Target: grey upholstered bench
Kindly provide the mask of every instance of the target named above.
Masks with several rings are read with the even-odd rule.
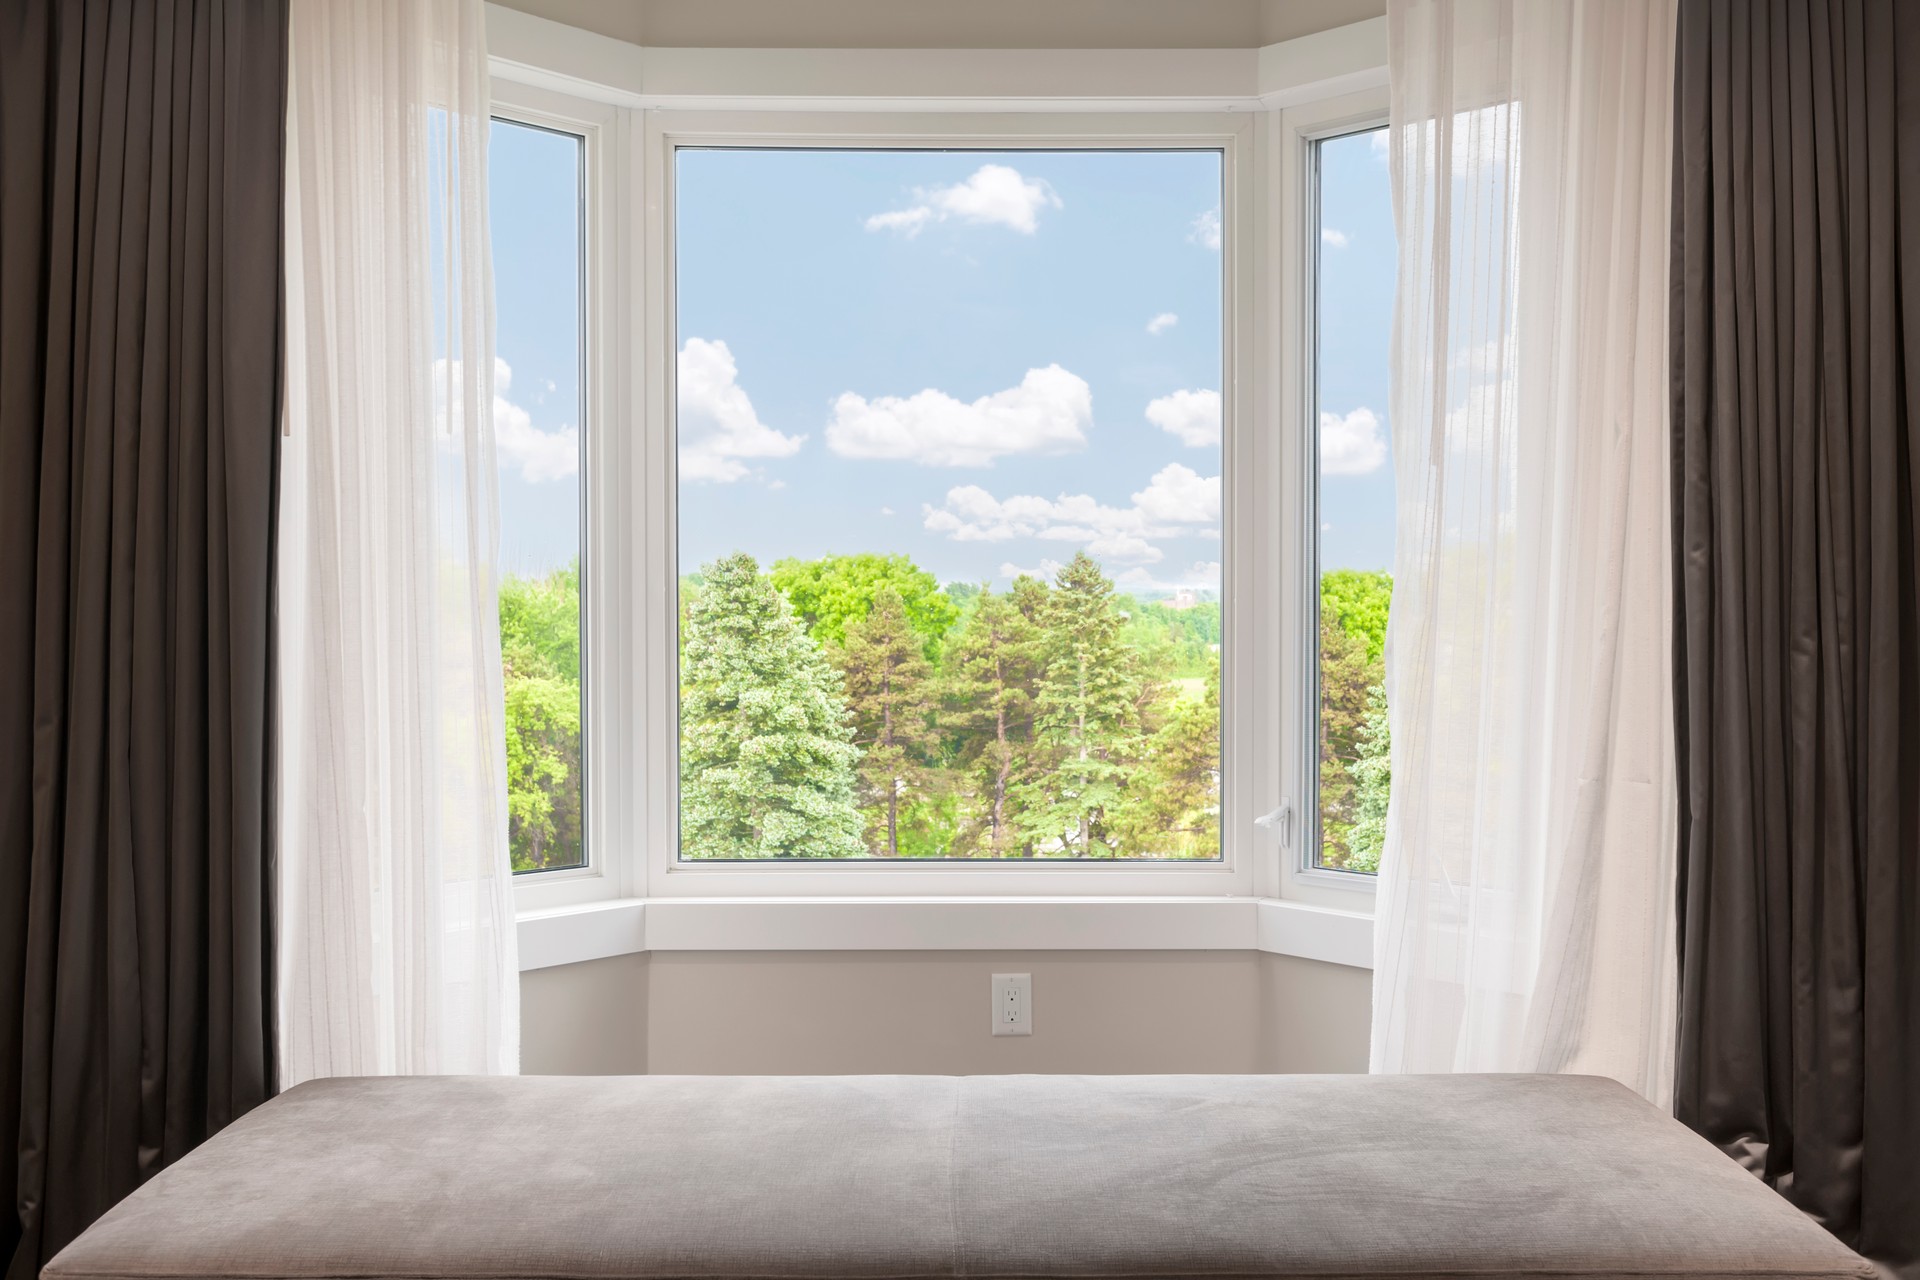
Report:
[[[1616,1084],[1585,1077],[1237,1077],[444,1078],[344,1079],[304,1084],[255,1111],[129,1197],[48,1266],[47,1280],[387,1280],[615,1280],[626,1277],[1666,1276],[1868,1277],[1872,1269],[1702,1140]]]

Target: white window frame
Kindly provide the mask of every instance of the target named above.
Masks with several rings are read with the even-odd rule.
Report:
[[[630,581],[632,516],[620,482],[631,466],[631,440],[625,426],[636,419],[638,379],[630,375],[632,250],[628,239],[615,233],[633,206],[628,158],[633,113],[604,102],[533,85],[495,80],[491,116],[577,135],[583,140],[582,313],[582,619],[583,829],[588,862],[584,867],[524,873],[514,877],[517,910],[540,910],[637,894],[641,888],[620,835],[638,821],[630,790],[620,783],[631,771],[631,743],[617,727],[631,722],[633,685],[620,660],[634,603]]]
[[[1069,896],[1249,896],[1262,858],[1272,861],[1273,841],[1253,820],[1280,804],[1280,767],[1269,740],[1273,701],[1280,695],[1279,667],[1256,656],[1273,652],[1272,618],[1241,603],[1272,594],[1257,575],[1263,562],[1258,543],[1279,457],[1270,434],[1259,431],[1260,393],[1252,372],[1257,320],[1242,264],[1257,255],[1258,196],[1252,119],[1243,114],[1006,114],[715,112],[649,111],[645,123],[646,269],[657,287],[647,289],[645,461],[634,478],[648,516],[647,559],[639,574],[650,606],[636,652],[643,655],[643,786],[648,897]],[[673,153],[678,147],[951,148],[988,150],[1190,148],[1222,153],[1223,275],[1223,536],[1222,859],[1211,863],[1014,860],[943,862],[830,860],[771,863],[703,863],[678,860],[676,601],[674,364]]]
[[[1307,709],[1293,779],[1294,794],[1301,797],[1297,826],[1300,835],[1282,861],[1280,896],[1350,910],[1370,910],[1377,883],[1375,875],[1314,866],[1319,844],[1319,521],[1317,342],[1317,276],[1319,253],[1319,194],[1312,152],[1319,141],[1386,125],[1389,101],[1385,89],[1368,89],[1283,111],[1276,135],[1279,233],[1292,284],[1284,277],[1276,286],[1283,314],[1281,329],[1292,336],[1278,354],[1281,384],[1291,390],[1288,418],[1298,424],[1289,491],[1297,501],[1291,541],[1295,551],[1293,603],[1300,621],[1295,630],[1299,643],[1291,673],[1296,704]]]
[[[640,907],[734,901],[739,911],[766,912],[775,903],[867,903],[899,929],[916,899],[967,911],[965,928],[927,930],[927,945],[986,945],[1059,934],[1059,945],[1197,945],[1155,925],[1157,903],[1261,902],[1215,944],[1291,952],[1356,964],[1368,953],[1373,877],[1313,869],[1307,832],[1317,806],[1317,573],[1312,386],[1307,146],[1312,139],[1385,119],[1385,88],[1331,96],[1335,89],[1385,80],[1372,63],[1384,34],[1359,27],[1260,52],[1260,77],[1296,78],[1302,86],[1218,105],[1143,98],[1152,112],[1087,92],[1085,111],[1007,97],[1007,113],[964,102],[945,114],[875,102],[829,113],[781,101],[774,110],[693,108],[643,89],[628,49],[490,7],[490,15],[524,26],[514,60],[496,57],[495,114],[572,131],[587,139],[585,541],[583,545],[587,867],[516,877],[522,932],[565,943],[542,963],[641,948]],[[969,145],[983,148],[1214,145],[1225,153],[1223,273],[1227,610],[1222,862],[1211,864],[1062,863],[677,865],[672,622],[679,583],[670,536],[674,339],[671,303],[669,145]],[[996,904],[1019,901],[1048,919],[1008,935]],[[1072,920],[1129,920],[1109,934],[1066,926]],[[1287,809],[1272,831],[1253,827],[1253,817]],[[1126,78],[1102,57],[1084,74]],[[840,938],[831,922],[821,945]]]

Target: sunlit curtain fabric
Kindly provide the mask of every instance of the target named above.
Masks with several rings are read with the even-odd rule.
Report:
[[[1673,14],[1668,0],[1585,0],[1536,4],[1489,0],[1394,0],[1389,4],[1392,180],[1400,249],[1390,401],[1399,507],[1394,597],[1386,651],[1394,788],[1379,882],[1372,1065],[1379,1072],[1574,1071],[1611,1075],[1657,1102],[1671,1096],[1675,795],[1671,724],[1665,332]]]
[[[292,0],[287,188],[289,372],[282,529],[282,697],[286,722],[282,779],[280,1017],[282,1086],[315,1076],[392,1073],[512,1073],[518,1061],[517,968],[509,866],[496,571],[497,524],[491,396],[494,340],[486,194],[489,94],[481,0]]]

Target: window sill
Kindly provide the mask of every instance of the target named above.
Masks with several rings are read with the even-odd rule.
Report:
[[[517,918],[520,967],[523,971],[630,953],[652,951],[1061,950],[1253,950],[1371,968],[1373,916],[1286,900],[1237,897],[1018,898],[1014,897],[897,897],[893,898],[630,898],[524,913]]]

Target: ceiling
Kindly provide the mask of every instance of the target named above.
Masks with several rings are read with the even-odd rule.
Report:
[[[635,44],[659,47],[1052,49],[1057,48],[1256,48],[1383,15],[1386,0],[495,0],[504,6]]]

